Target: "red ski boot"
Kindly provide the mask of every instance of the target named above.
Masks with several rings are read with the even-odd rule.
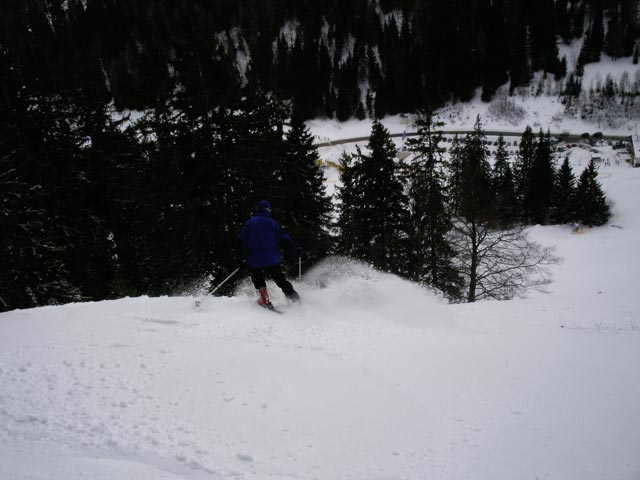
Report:
[[[262,306],[269,309],[273,309],[273,307],[270,300],[268,292],[266,287],[263,287],[258,290],[259,298],[257,303],[261,306]]]

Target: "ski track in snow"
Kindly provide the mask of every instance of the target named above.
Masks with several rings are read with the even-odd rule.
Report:
[[[115,459],[145,459],[145,463],[159,454],[158,466],[169,461],[188,468],[190,476],[197,471],[224,478],[248,474],[265,461],[271,471],[273,462],[286,464],[298,458],[297,446],[280,453],[277,449],[261,459],[250,451],[251,435],[242,432],[249,417],[250,423],[264,421],[270,436],[264,443],[291,443],[293,438],[309,436],[303,448],[313,450],[313,433],[303,426],[308,409],[318,408],[329,418],[349,408],[348,429],[363,427],[372,417],[357,418],[358,405],[349,399],[349,384],[336,386],[331,374],[348,369],[353,376],[371,375],[366,364],[379,345],[372,344],[373,352],[358,348],[381,338],[407,335],[405,331],[378,321],[370,322],[358,308],[339,324],[328,326],[310,314],[319,307],[313,292],[309,290],[306,304],[288,307],[285,317],[257,310],[248,297],[209,300],[199,309],[193,309],[193,299],[137,299],[18,312],[14,325],[2,324],[17,336],[10,343],[23,346],[15,350],[4,349],[0,357],[0,417],[0,443],[21,454],[31,451],[31,442],[45,443],[52,452],[80,450]],[[253,371],[243,382],[243,357],[265,360],[257,385]],[[41,344],[29,343],[33,330],[21,331],[19,325],[34,320],[34,328],[45,333]],[[294,365],[302,352],[308,364],[302,371],[287,371],[287,365]],[[331,393],[320,382],[307,379],[317,373],[330,376]],[[380,377],[359,386],[375,395]],[[96,306],[106,314],[97,322],[91,318]],[[352,288],[359,293],[366,286],[353,284]],[[315,405],[325,395],[327,406]],[[284,470],[273,478],[289,478]],[[61,323],[68,331],[55,331]],[[235,432],[233,438],[218,432]],[[302,384],[307,392],[296,390]],[[219,471],[218,464],[228,465]]]

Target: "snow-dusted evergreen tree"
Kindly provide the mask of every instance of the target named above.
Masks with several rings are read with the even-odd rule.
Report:
[[[501,134],[498,138],[498,143],[495,155],[495,160],[492,175],[492,185],[495,196],[495,217],[498,225],[505,226],[511,226],[517,219],[517,208],[515,191],[513,174],[509,159],[509,155],[504,138]]]
[[[528,191],[529,195],[525,203],[525,211],[528,212],[528,217],[533,223],[540,224],[546,224],[549,220],[551,200],[552,199],[555,177],[555,173],[550,143],[549,134],[545,135],[541,129],[535,147],[535,153],[530,173]]]
[[[25,99],[4,97],[0,102],[3,108],[10,106],[0,128],[3,138],[0,167],[3,213],[0,217],[3,245],[2,271],[14,280],[2,283],[14,293],[0,294],[0,297],[13,297],[0,302],[15,308],[70,301],[102,299],[132,293],[131,284],[136,272],[130,219],[125,211],[131,200],[127,164],[136,157],[137,145],[132,137],[121,131],[101,104],[92,105],[80,103],[73,93],[61,92],[59,96],[32,95]]]
[[[355,164],[354,156],[343,151],[339,160],[340,184],[337,188],[338,204],[338,218],[336,224],[339,234],[336,241],[336,248],[340,253],[359,258],[363,257],[363,252],[359,247],[360,235],[357,234],[363,227],[356,223],[364,221],[361,214],[356,214],[356,210],[360,204],[359,199],[360,192],[357,186],[359,175],[359,170]]]
[[[138,122],[137,128],[142,138],[144,169],[138,176],[145,180],[140,183],[135,215],[138,242],[137,253],[140,270],[140,281],[146,291],[155,294],[167,294],[190,284],[198,275],[204,276],[212,258],[205,258],[197,245],[199,236],[209,237],[208,233],[213,226],[215,212],[220,206],[214,207],[206,183],[212,181],[213,164],[218,157],[218,152],[214,153],[211,141],[206,148],[202,140],[202,128],[197,126],[197,120],[189,120],[182,111],[159,106]],[[212,241],[207,251],[214,245]]]
[[[211,225],[209,252],[212,258],[208,269],[217,282],[226,276],[237,264],[239,256],[236,236],[243,223],[252,213],[258,200],[278,198],[280,163],[287,150],[283,125],[288,115],[287,108],[273,96],[256,90],[217,111],[214,120],[214,129],[215,148],[218,152],[215,162],[211,164],[213,179],[209,182],[214,196],[211,205],[212,209],[204,212],[215,216]],[[280,205],[273,201],[273,217],[279,221],[280,210],[288,205]],[[232,291],[234,285],[231,281],[220,293],[224,294]]]
[[[86,300],[80,288],[72,280],[70,261],[73,257],[73,232],[66,212],[71,200],[81,200],[71,193],[77,188],[69,184],[78,178],[73,170],[80,152],[66,121],[63,106],[43,98],[26,99],[4,95],[0,99],[0,178],[0,201],[2,206],[0,216],[0,311],[75,301]]]
[[[555,15],[556,31],[562,40],[564,44],[569,45],[572,39],[572,34],[571,30],[569,14],[567,6],[567,0],[556,0],[555,5]]]
[[[91,108],[81,108],[76,122],[83,144],[81,151],[84,164],[85,190],[80,210],[69,209],[75,220],[77,250],[74,254],[75,275],[87,296],[94,299],[113,298],[138,293],[137,276],[138,272],[135,255],[135,231],[132,224],[132,214],[137,192],[133,187],[136,170],[135,166],[140,158],[139,146],[130,129],[121,132],[123,121],[114,122],[114,110],[96,104]]]
[[[449,205],[451,212],[455,213],[459,211],[462,194],[462,174],[464,155],[462,142],[461,141],[457,134],[453,138],[449,152],[449,166],[448,187]]]
[[[188,288],[208,275],[215,281],[226,275],[238,261],[236,233],[258,200],[271,197],[277,189],[278,162],[284,152],[283,115],[281,108],[267,96],[248,96],[226,107],[208,110],[197,96],[176,99],[176,103],[169,106],[162,104],[138,126],[145,139],[144,148],[147,169],[138,214],[139,248],[142,282],[155,293],[165,293]]]
[[[457,184],[459,189],[456,193],[459,197],[454,203],[458,206],[457,215],[475,221],[485,221],[492,218],[493,210],[491,178],[488,143],[478,115],[474,127],[474,131],[466,136],[462,149],[462,163],[458,179],[453,182]]]
[[[294,119],[289,130],[286,134],[285,150],[280,160],[278,171],[278,184],[272,204],[278,205],[278,219],[304,253],[305,262],[314,263],[332,249],[329,228],[331,205],[329,199],[326,195],[320,157],[316,148],[313,144],[313,138],[308,129],[301,121]]]
[[[1,29],[0,90],[0,180],[2,184],[0,224],[1,276],[6,275],[0,282],[0,308],[15,308],[90,299],[96,300],[131,293],[123,277],[135,277],[135,262],[131,257],[130,219],[124,218],[123,211],[132,194],[128,190],[128,176],[124,172],[127,163],[136,157],[137,147],[134,139],[122,131],[113,119],[103,75],[99,73],[100,80],[96,82],[96,63],[86,51],[75,58],[77,70],[64,71],[65,80],[73,79],[73,86],[56,76],[59,72],[53,66],[58,61],[66,64],[69,59],[46,58],[54,33],[32,3],[22,12],[33,21],[33,42],[28,47],[42,59],[30,67],[20,55],[7,30]]]
[[[576,70],[581,76],[585,64],[599,61],[604,43],[604,31],[603,4],[599,1],[592,1],[589,6],[589,12],[590,20],[580,52],[577,62]]]
[[[576,213],[576,180],[571,166],[566,156],[556,175],[554,191],[551,203],[550,216],[552,223],[559,224],[566,224],[574,221]]]
[[[341,203],[339,222],[343,239],[340,243],[343,253],[368,262],[382,270],[402,274],[406,273],[406,242],[407,201],[403,188],[399,167],[395,159],[397,152],[386,128],[376,120],[373,125],[366,153],[359,149],[351,158],[343,157],[343,167],[342,176],[343,188],[339,191]]]
[[[531,209],[529,205],[531,194],[530,188],[531,186],[531,170],[534,162],[536,149],[535,148],[535,139],[531,127],[527,126],[521,138],[513,169],[515,189],[517,201],[517,206],[519,215],[523,222],[528,223],[532,215]]]
[[[611,218],[611,212],[604,193],[597,179],[598,172],[595,164],[592,159],[589,164],[582,173],[579,178],[576,190],[576,220],[585,225],[592,226],[604,225]]]
[[[423,114],[416,119],[417,137],[408,140],[409,149],[413,154],[412,161],[407,167],[410,214],[408,234],[409,239],[408,274],[410,278],[438,289],[451,299],[459,299],[462,280],[453,262],[455,252],[451,246],[449,236],[452,226],[446,189],[447,175],[447,166],[443,156],[444,150],[441,146],[443,122],[433,122],[431,114]]]

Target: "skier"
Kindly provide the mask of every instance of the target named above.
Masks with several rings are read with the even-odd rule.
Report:
[[[257,204],[253,216],[245,222],[238,235],[241,248],[241,262],[249,267],[252,281],[259,295],[258,304],[267,308],[273,308],[266,288],[265,273],[269,275],[289,300],[294,302],[299,300],[299,295],[282,273],[280,247],[286,248],[291,255],[299,254],[299,250],[291,239],[271,217],[271,204],[266,200],[260,200]]]

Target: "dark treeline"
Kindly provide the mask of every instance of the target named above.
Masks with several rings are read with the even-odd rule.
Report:
[[[16,69],[23,86],[47,93],[73,88],[86,98],[104,101],[114,99],[116,109],[152,109],[176,89],[205,92],[203,99],[211,106],[235,101],[243,90],[268,92],[293,101],[294,114],[303,119],[326,116],[343,120],[353,115],[362,118],[434,108],[448,100],[468,100],[480,86],[484,100],[489,100],[498,87],[508,82],[512,90],[527,83],[538,69],[561,78],[567,73],[567,59],[559,57],[557,44],[585,37],[573,83],[586,63],[598,61],[603,51],[614,58],[634,55],[638,33],[638,0],[459,0],[451,1],[401,0],[240,0],[232,2],[201,0],[27,0],[23,2],[5,2],[0,17],[4,58]]]
[[[286,110],[268,95],[255,94],[227,107],[203,108],[199,100],[182,91],[127,127],[106,108],[100,105],[86,106],[73,91],[53,96],[23,95],[18,87],[13,95],[4,95],[0,106],[0,310],[59,303],[145,294],[155,295],[191,291],[208,277],[215,285],[240,262],[235,235],[260,198],[269,198],[274,206],[274,215],[303,249],[308,265],[324,255],[330,247],[326,230],[330,206],[324,194],[323,176],[311,135],[301,121],[288,121]],[[16,85],[15,71],[3,68],[0,80],[5,92]]]

